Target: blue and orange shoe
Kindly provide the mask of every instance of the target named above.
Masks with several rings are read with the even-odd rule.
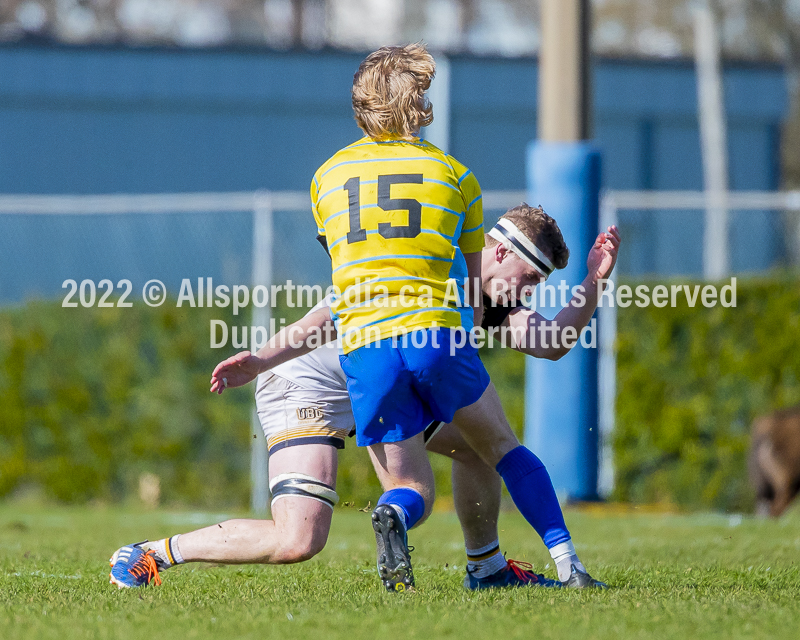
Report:
[[[152,583],[157,585],[161,584],[158,567],[153,550],[145,551],[139,546],[144,543],[124,546],[115,552],[109,561],[111,567],[110,578],[110,583],[116,585],[120,589],[147,586]]]
[[[466,589],[476,590],[495,588],[538,586],[539,587],[559,588],[563,585],[558,581],[547,578],[532,571],[533,567],[530,563],[508,559],[507,564],[504,568],[488,576],[482,578],[478,578],[468,571],[463,584]]]

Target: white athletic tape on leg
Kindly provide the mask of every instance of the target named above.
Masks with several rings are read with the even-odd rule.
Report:
[[[281,498],[294,497],[302,497],[316,500],[330,506],[332,510],[334,506],[339,500],[339,496],[333,488],[311,476],[299,473],[287,473],[276,476],[270,483],[270,490],[273,495],[271,505]]]

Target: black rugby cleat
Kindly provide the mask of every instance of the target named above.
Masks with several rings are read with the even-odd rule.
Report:
[[[414,578],[411,564],[410,553],[413,549],[408,546],[407,533],[405,526],[393,507],[384,504],[376,506],[372,514],[372,525],[376,535],[377,555],[377,569],[382,582],[388,592],[401,592],[414,588]]]
[[[608,585],[593,578],[588,573],[578,570],[575,564],[571,564],[571,574],[568,580],[562,583],[564,588],[579,589],[595,588],[600,589],[609,589]]]

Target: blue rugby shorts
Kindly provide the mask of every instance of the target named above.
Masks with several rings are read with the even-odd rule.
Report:
[[[475,347],[471,345],[464,329],[439,328],[417,330],[396,338],[389,338],[363,346],[339,358],[345,373],[356,425],[357,446],[404,441],[420,433],[433,421],[451,422],[456,411],[477,401],[488,386],[490,379]]]

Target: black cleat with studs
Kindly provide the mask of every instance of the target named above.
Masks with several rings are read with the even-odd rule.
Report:
[[[376,507],[372,514],[372,524],[376,535],[377,553],[377,566],[380,578],[383,584],[389,592],[401,592],[414,588],[414,579],[410,556],[411,549],[408,545],[406,529],[401,519],[392,507],[384,504]]]
[[[567,581],[562,582],[563,587],[571,589],[609,589],[608,585],[591,577],[588,573],[578,570],[575,564],[571,564],[571,575]]]

